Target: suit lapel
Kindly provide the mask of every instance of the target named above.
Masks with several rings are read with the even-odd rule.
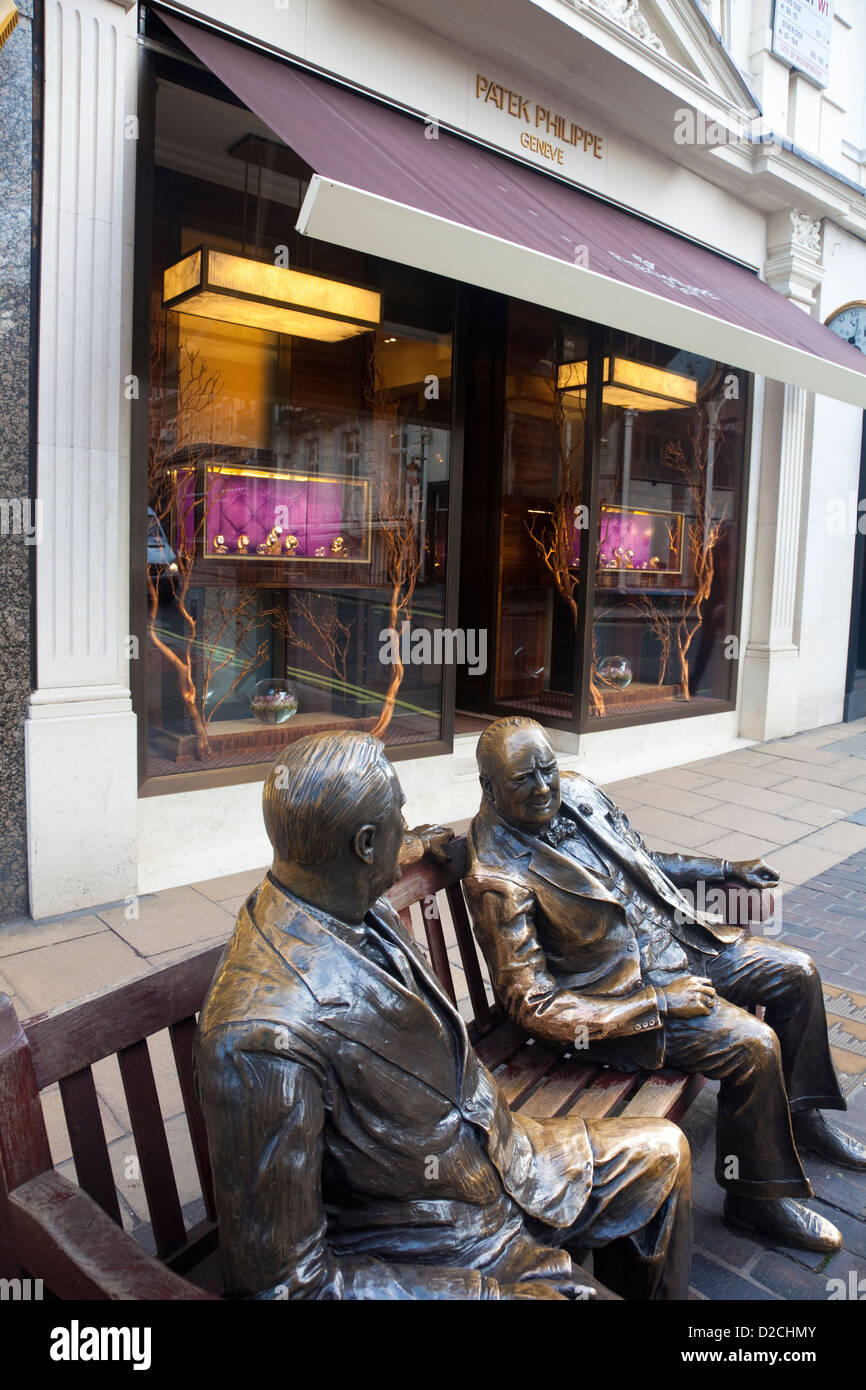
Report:
[[[391,915],[397,916],[386,899],[380,899],[369,913],[382,937],[410,958],[424,981],[427,989],[434,998],[437,1005],[448,1018],[455,1036],[459,1069],[458,1088],[461,1086],[469,1044],[468,1035],[464,1021],[421,952],[401,926],[399,930],[390,919]]]
[[[529,869],[565,893],[616,903],[618,899],[602,881],[588,869],[575,860],[539,840],[513,828],[497,818],[492,830],[494,837],[510,857],[525,860]]]
[[[592,784],[586,782],[586,802],[575,804],[572,799],[563,797],[563,805],[586,833],[600,842],[608,853],[635,877],[670,906],[686,914],[691,921],[694,914],[676,887],[659,869],[647,851],[642,849],[636,837],[634,843],[630,843],[628,833],[622,823],[622,812]],[[591,814],[586,814],[582,807],[591,808]]]

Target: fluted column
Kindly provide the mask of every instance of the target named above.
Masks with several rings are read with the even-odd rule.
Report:
[[[129,418],[122,385],[129,369],[135,134],[136,80],[135,9],[112,0],[45,0],[45,83],[37,447],[37,493],[42,505],[43,537],[36,550],[36,687],[31,697],[27,733],[30,892],[34,917],[119,899],[136,891],[137,857],[136,721],[131,708],[126,638],[129,631]]]
[[[741,706],[741,734],[757,739],[787,736],[796,731],[799,650],[795,640],[796,603],[801,559],[800,540],[804,474],[807,451],[807,420],[810,392],[769,380],[765,382],[755,577],[749,641],[745,654]],[[766,279],[806,312],[811,312],[823,272],[821,264],[821,223],[795,210],[771,218]]]

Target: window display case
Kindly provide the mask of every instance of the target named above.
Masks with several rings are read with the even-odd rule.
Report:
[[[191,548],[198,538],[203,559],[221,560],[227,557],[253,562],[261,558],[282,559],[293,567],[310,562],[370,564],[371,554],[371,511],[369,479],[348,476],[286,472],[214,462],[198,470],[188,469],[178,483],[177,533]]]
[[[627,572],[645,572],[656,575],[678,575],[682,573],[684,515],[680,512],[612,506],[605,506],[600,509],[597,567],[600,571]],[[581,531],[575,527],[572,557],[573,566],[578,566],[580,559]]]

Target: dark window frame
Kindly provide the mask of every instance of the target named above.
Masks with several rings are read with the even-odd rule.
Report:
[[[156,775],[148,773],[146,576],[140,553],[147,527],[147,457],[150,380],[151,295],[153,242],[153,197],[155,178],[156,87],[159,77],[242,107],[207,71],[141,44],[138,49],[138,97],[139,131],[136,155],[135,241],[133,259],[132,370],[137,380],[138,398],[132,402],[130,437],[130,631],[139,638],[139,658],[130,662],[130,688],[138,735],[138,794],[141,798],[262,781],[273,762],[272,757],[261,762]],[[449,495],[444,613],[445,627],[456,627],[460,571],[460,500],[462,493],[465,398],[465,369],[459,335],[462,285],[454,281],[452,334]],[[386,746],[387,756],[394,762],[453,753],[456,668],[446,663],[442,671],[442,695],[440,707],[440,738],[428,741]]]

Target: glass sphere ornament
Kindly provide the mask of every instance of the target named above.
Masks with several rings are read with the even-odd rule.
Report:
[[[608,685],[617,689],[623,690],[632,682],[633,674],[629,661],[624,657],[619,655],[612,655],[602,659],[599,663],[597,669],[599,678]]]
[[[250,701],[250,707],[254,717],[264,724],[273,725],[283,724],[297,712],[299,702],[296,690],[290,682],[279,678],[261,680],[256,685]]]

